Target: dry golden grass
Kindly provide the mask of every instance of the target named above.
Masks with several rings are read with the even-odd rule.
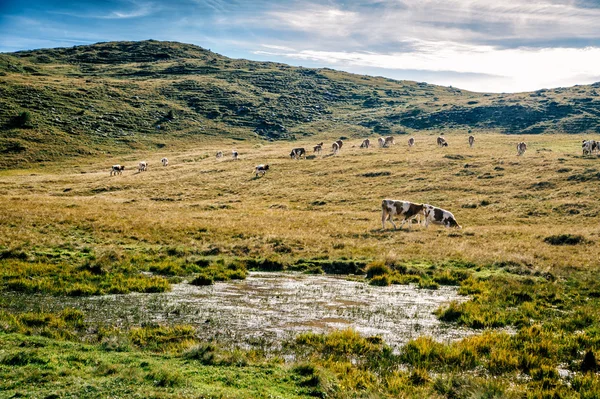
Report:
[[[94,159],[50,165],[41,170],[10,170],[0,172],[0,246],[11,248],[45,248],[68,245],[75,248],[117,246],[134,250],[178,245],[200,252],[218,249],[223,255],[277,257],[289,260],[305,257],[380,259],[390,255],[400,261],[435,262],[457,259],[483,264],[499,261],[514,261],[540,271],[566,267],[583,268],[599,265],[597,245],[600,238],[600,185],[597,177],[585,182],[567,180],[570,175],[595,176],[600,170],[599,157],[581,157],[580,137],[560,135],[520,136],[476,134],[475,148],[469,148],[466,135],[446,135],[450,147],[441,149],[435,146],[436,133],[415,135],[416,146],[408,149],[406,136],[397,137],[395,147],[359,149],[360,139],[346,141],[339,155],[330,156],[330,139],[325,139],[325,152],[312,158],[312,146],[321,140],[271,143],[216,141],[182,152],[136,153],[117,158]],[[414,225],[411,231],[391,231],[390,223],[382,233],[380,204],[383,198],[401,199],[432,204],[453,212],[464,229],[454,230],[436,226],[426,228]],[[542,239],[555,234],[580,234],[590,243],[571,246],[551,246]],[[290,160],[291,147],[306,146],[310,160]],[[266,162],[271,168],[264,177],[254,178],[253,167]],[[109,176],[110,165],[120,163],[127,166],[122,176]],[[516,142],[527,141],[528,149],[524,156],[516,157]],[[137,174],[138,160],[149,160],[149,171]],[[239,161],[230,160],[232,147],[241,152]],[[162,156],[168,156],[170,165],[164,169],[159,161]],[[226,157],[217,161],[214,154],[222,149]]]

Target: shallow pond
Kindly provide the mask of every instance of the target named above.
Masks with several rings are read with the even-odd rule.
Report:
[[[8,300],[22,310],[40,310],[53,311],[69,306],[83,310],[91,322],[121,325],[139,325],[145,323],[191,324],[199,327],[199,334],[206,339],[216,339],[220,342],[269,347],[302,331],[322,332],[351,327],[366,336],[379,335],[389,344],[397,348],[413,338],[423,335],[429,335],[440,341],[453,340],[472,334],[472,330],[460,328],[438,321],[433,313],[440,305],[453,301],[463,302],[469,298],[457,294],[456,287],[441,287],[437,290],[419,289],[412,285],[395,285],[387,287],[370,286],[364,282],[348,280],[343,276],[252,272],[245,281],[216,282],[213,286],[197,287],[185,283],[173,285],[171,292],[156,294],[134,294],[76,298],[69,297],[21,296]]]

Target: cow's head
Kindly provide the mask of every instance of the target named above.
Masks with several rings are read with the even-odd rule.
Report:
[[[462,225],[461,227],[457,222],[454,217],[448,216],[444,221],[444,225],[447,227],[462,229]]]

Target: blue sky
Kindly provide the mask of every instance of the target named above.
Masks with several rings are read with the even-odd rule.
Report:
[[[600,82],[600,0],[325,0],[317,1],[267,0],[173,0],[169,1],[129,0],[76,1],[72,0],[0,0],[0,53],[39,48],[62,47],[118,40],[167,40],[195,44],[230,57],[281,62],[308,67],[327,67],[357,73],[428,82],[478,91],[513,92]]]

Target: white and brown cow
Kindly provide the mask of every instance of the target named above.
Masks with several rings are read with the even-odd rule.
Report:
[[[470,135],[468,138],[468,142],[470,147],[472,148],[474,144],[475,139],[473,135]]]
[[[340,139],[341,140],[336,140],[336,144],[337,143],[339,148],[337,149],[340,150],[341,150],[343,145],[343,141]]]
[[[306,158],[306,153],[305,148],[293,148],[290,154],[290,158],[294,159],[299,159],[304,156],[305,160]]]
[[[218,151],[216,154],[216,158],[219,159],[223,157],[223,153],[222,151]]]
[[[313,153],[318,153],[320,154],[322,150],[322,145],[324,144],[320,143],[322,144],[317,144],[317,145],[313,147]]]
[[[265,164],[261,164],[256,166],[254,172],[257,178],[260,173],[261,175],[261,176],[265,174],[268,169],[269,171],[269,166],[268,164],[264,165]]]
[[[113,165],[110,172],[110,176],[116,175],[117,174],[121,175],[123,170],[125,169],[125,166],[120,165],[116,164],[118,165]]]
[[[168,162],[169,163],[167,158],[165,157],[164,156],[161,160],[161,164],[162,163],[164,167],[168,166]]]
[[[138,165],[138,172],[147,171],[148,163],[147,161],[140,161]]]
[[[393,136],[386,136],[384,140],[384,147],[389,147],[391,145],[395,145],[395,141]]]
[[[521,142],[517,144],[517,155],[520,156],[524,154],[527,149],[527,146],[525,142]]]
[[[336,142],[335,141],[332,145],[332,151],[335,155],[336,154],[339,152],[340,148],[338,143]]]
[[[380,148],[383,148],[385,145],[385,139],[383,137],[379,137],[378,140],[378,144]]]
[[[446,140],[441,136],[440,135],[437,139],[437,145],[440,147],[448,147],[448,144]]]
[[[368,139],[366,139],[361,143],[360,148],[369,148],[370,146],[370,140]]]
[[[423,204],[423,213],[425,217],[425,227],[428,227],[429,223],[443,225],[448,228],[451,227],[455,227],[461,229],[462,227],[457,223],[456,219],[452,213],[446,210],[427,204]]]
[[[412,137],[411,136],[408,140],[408,146],[411,147],[415,145],[415,139]]]
[[[422,213],[423,215],[424,205],[422,204],[418,204],[407,201],[399,200],[384,199],[382,202],[382,229],[385,229],[385,220],[390,221],[396,230],[396,225],[393,220],[393,216],[397,216],[401,219],[400,230],[404,224],[404,223],[409,222],[409,229],[413,218],[419,218]]]

